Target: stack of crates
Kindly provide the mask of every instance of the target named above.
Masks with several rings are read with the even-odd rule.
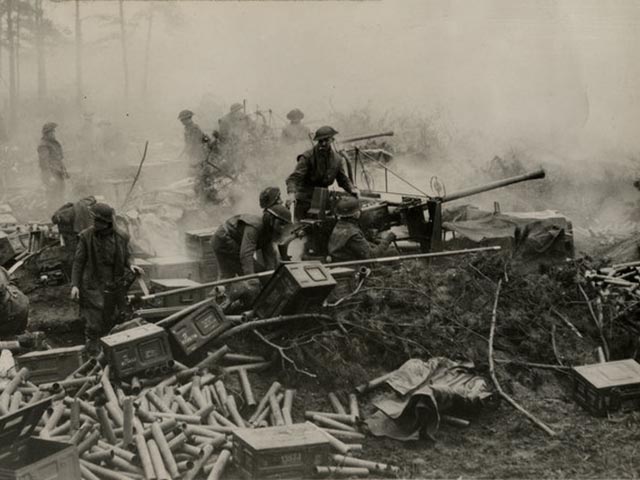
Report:
[[[213,237],[218,227],[217,226],[209,228],[189,231],[185,232],[185,242],[187,254],[189,257],[198,261],[200,266],[199,273],[200,277],[200,281],[204,283],[216,280],[218,273],[218,269],[213,248]]]

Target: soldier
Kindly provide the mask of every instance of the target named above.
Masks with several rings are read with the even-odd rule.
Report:
[[[65,180],[69,178],[66,168],[63,161],[64,157],[62,146],[55,137],[55,130],[58,125],[53,122],[48,122],[43,125],[42,130],[42,138],[37,150],[38,154],[42,181],[45,187],[49,201],[54,205],[60,205],[64,199],[65,185]]]
[[[237,275],[249,275],[255,273],[254,256],[257,251],[261,252],[265,269],[274,269],[278,260],[274,244],[282,235],[285,225],[291,223],[291,215],[288,209],[282,204],[274,204],[264,210],[262,217],[256,215],[244,214],[233,216],[217,229],[213,239],[213,246],[219,270],[219,278],[224,279],[233,277]]]
[[[300,122],[304,117],[304,113],[297,108],[292,110],[286,115],[290,122],[282,131],[281,139],[284,142],[291,145],[303,141],[307,141],[310,137],[310,130]]]
[[[90,208],[97,203],[94,196],[88,196],[74,203],[66,203],[55,212],[52,217],[52,223],[57,225],[59,233],[62,239],[64,251],[64,272],[68,279],[71,279],[71,272],[77,245],[77,235],[82,231],[94,224]]]
[[[281,192],[278,187],[267,187],[260,193],[259,200],[260,207],[264,210],[268,208],[272,207],[277,204],[282,204]]]
[[[107,334],[116,323],[119,315],[123,313],[126,291],[125,278],[130,274],[139,275],[143,272],[138,266],[130,264],[130,260],[128,236],[114,227],[114,209],[108,205],[103,203],[96,203],[92,208],[93,226],[82,231],[78,237],[78,244],[73,264],[71,298],[80,302],[80,315],[85,324],[85,334],[88,354],[96,356],[99,352],[99,338]]]
[[[253,128],[253,123],[249,116],[244,113],[242,104],[238,103],[234,103],[230,108],[229,113],[222,117],[219,121],[219,128],[218,130],[220,142],[224,144],[236,144],[247,139],[248,135],[252,134]]]
[[[314,188],[319,187],[326,188],[335,182],[346,191],[356,197],[360,196],[358,190],[353,184],[347,175],[345,169],[344,160],[335,153],[331,145],[334,137],[338,132],[330,126],[323,126],[317,130],[313,140],[317,142],[313,148],[298,156],[295,170],[289,176],[286,181],[288,197],[287,206],[295,203],[294,216],[296,220],[304,218],[310,207]]]
[[[207,142],[207,138],[201,129],[192,119],[194,113],[189,110],[183,110],[179,113],[178,118],[184,126],[184,138],[185,144],[183,152],[187,155],[191,167],[194,168],[200,167],[206,158],[208,152],[205,143]]]
[[[27,326],[28,318],[29,301],[27,296],[11,283],[10,277],[8,273],[4,268],[0,267],[0,335],[4,336],[9,335],[16,335],[24,332]]]
[[[329,240],[328,249],[330,261],[335,262],[373,258],[381,256],[388,248],[391,242],[395,240],[395,234],[389,231],[382,234],[379,243],[375,244],[368,241],[365,237],[358,223],[361,213],[359,202],[356,198],[350,197],[344,197],[339,200],[336,206],[336,212],[338,220],[332,232]]]

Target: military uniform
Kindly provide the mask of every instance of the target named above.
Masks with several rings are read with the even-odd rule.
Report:
[[[263,218],[256,215],[243,214],[234,216],[220,226],[214,235],[213,246],[219,270],[219,277],[222,279],[251,274],[255,273],[254,258],[254,252],[261,251],[265,268],[270,269],[276,267],[277,257],[272,241],[271,235],[267,230]]]
[[[75,203],[70,202],[65,204],[56,211],[51,218],[52,222],[58,226],[58,230],[64,242],[64,250],[65,256],[64,260],[65,274],[71,279],[71,271],[76,250],[77,244],[77,236],[79,233],[92,225],[92,220],[90,207],[97,202],[94,197],[90,196],[82,199]]]
[[[228,113],[219,120],[219,130],[218,128],[220,142],[224,144],[233,144],[247,140],[248,135],[251,133],[252,127],[252,121],[249,116],[238,110]]]
[[[11,284],[9,275],[5,269],[0,266],[0,335],[16,335],[24,332],[27,326],[29,302],[28,297],[18,289],[15,285]]]
[[[328,245],[328,252],[333,262],[368,259],[380,256],[388,249],[391,242],[390,237],[382,237],[378,244],[371,243],[365,238],[363,233],[358,224],[357,219],[351,218],[343,218],[337,222],[331,234]]]
[[[282,141],[286,143],[291,145],[300,142],[305,141],[309,141],[310,129],[301,123],[290,123],[283,128],[281,136]]]
[[[204,133],[197,124],[192,122],[192,123],[185,125],[184,137],[185,145],[185,152],[190,160],[190,166],[193,168],[199,167],[208,155],[203,142]]]
[[[73,264],[72,277],[72,285],[80,290],[80,315],[85,324],[85,334],[87,341],[87,350],[91,353],[97,353],[99,338],[109,332],[116,322],[118,314],[123,311],[125,304],[125,293],[120,286],[130,266],[130,257],[127,236],[123,233],[111,228],[106,231],[98,231],[92,226],[82,231],[78,236],[78,243]],[[107,298],[105,303],[105,291],[108,289],[116,292],[113,298]],[[111,310],[109,305],[115,305],[115,309]]]
[[[38,147],[39,166],[41,171],[41,177],[47,191],[48,197],[53,204],[61,204],[64,198],[65,184],[65,180],[68,176],[63,162],[64,156],[61,144],[54,138],[50,138],[43,136]]]
[[[349,193],[353,193],[354,187],[345,170],[344,161],[331,149],[321,150],[317,144],[315,147],[298,156],[297,162],[294,172],[290,174],[286,181],[288,195],[294,193],[296,198],[295,213],[295,219],[304,218],[310,206],[314,188],[318,187],[327,188],[336,181],[339,186]]]

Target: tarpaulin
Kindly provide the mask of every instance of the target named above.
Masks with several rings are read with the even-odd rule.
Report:
[[[422,437],[433,437],[439,428],[440,414],[454,407],[479,405],[482,401],[492,395],[492,391],[486,379],[473,373],[473,364],[455,362],[443,357],[435,357],[425,362],[419,359],[411,359],[391,374],[386,383],[392,390],[379,394],[373,401],[373,405],[379,410],[365,421],[372,434],[376,436],[384,436],[404,441],[416,440]]]

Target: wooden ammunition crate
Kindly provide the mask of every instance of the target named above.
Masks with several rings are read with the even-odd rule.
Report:
[[[620,410],[631,410],[640,408],[640,364],[632,359],[575,367],[572,369],[573,375],[573,392],[575,400],[585,409],[596,416],[604,416],[608,413]]]
[[[154,369],[172,364],[173,360],[166,331],[162,328],[152,324],[146,324],[141,326],[130,329],[104,337],[101,340],[106,359],[109,364],[114,375],[118,378],[126,378],[140,373],[148,374]]]
[[[245,478],[252,479],[275,477],[280,478],[309,478],[313,476],[317,465],[328,465],[330,448],[327,438],[317,427],[309,422],[299,424],[253,429],[236,429],[233,434],[233,456],[234,462],[239,471]]]
[[[212,340],[222,322],[226,319],[225,315],[217,304],[212,299],[212,301],[190,314],[170,328],[172,343],[177,349],[181,353],[187,356],[192,354]]]
[[[172,256],[170,257],[154,257],[147,259],[150,264],[149,269],[149,278],[158,279],[172,279],[179,278],[190,279],[195,281],[199,281],[200,276],[199,261],[183,256]]]
[[[71,347],[59,348],[48,350],[31,352],[19,356],[15,358],[18,369],[24,367],[29,368],[30,372],[29,380],[36,384],[55,382],[64,379],[71,373],[81,366],[84,362],[83,356],[84,352],[84,346],[75,346]]]
[[[0,480],[81,480],[81,476],[77,449],[75,445],[61,442],[32,437],[33,432],[40,419],[51,403],[50,399],[44,400],[27,406],[11,414],[0,418]]]
[[[206,289],[200,289],[182,293],[177,293],[157,298],[158,303],[157,307],[170,307],[188,305],[199,302],[205,298]],[[150,285],[154,293],[202,285],[200,283],[190,279],[178,278],[172,279],[151,279]]]
[[[266,318],[283,314],[288,314],[298,312],[305,312],[312,308],[321,306],[324,301],[335,287],[337,283],[325,266],[318,262],[298,262],[300,263],[284,264],[279,267],[261,291],[254,303],[253,310],[257,317]]]
[[[218,226],[197,230],[193,230],[185,232],[185,244],[188,255],[193,258],[200,259],[215,258],[213,247],[213,237],[218,227]]]

